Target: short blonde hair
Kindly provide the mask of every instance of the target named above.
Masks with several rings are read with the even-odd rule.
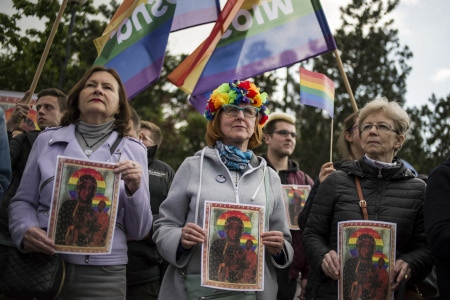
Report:
[[[282,112],[272,112],[269,116],[269,118],[264,128],[264,132],[267,134],[272,134],[274,131],[277,123],[280,122],[286,122],[290,124],[295,126],[296,124],[296,118],[293,116],[289,114]]]
[[[359,130],[361,135],[362,131],[362,127],[366,118],[370,115],[375,114],[381,112],[385,114],[385,116],[392,120],[394,123],[394,127],[398,135],[403,136],[406,140],[406,134],[410,126],[409,123],[409,117],[407,113],[398,103],[394,101],[388,101],[387,97],[382,97],[373,100],[369,102],[360,110],[359,119]],[[400,150],[401,146],[397,149],[395,149],[395,154]]]
[[[406,134],[409,128],[409,117],[407,113],[397,102],[393,101],[388,101],[388,99],[384,97],[375,99],[368,103],[360,110],[359,119],[359,128],[361,133],[361,127],[365,120],[369,115],[377,113],[382,112],[389,118],[394,122],[394,127],[397,131],[399,135],[402,135],[406,137]]]
[[[163,138],[161,130],[159,126],[152,122],[144,120],[141,120],[140,123],[140,128],[143,129],[143,128],[149,130],[151,133],[151,137],[150,137],[155,144],[159,147],[161,145]]]

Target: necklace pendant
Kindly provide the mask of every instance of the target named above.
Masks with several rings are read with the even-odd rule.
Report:
[[[88,148],[84,150],[84,153],[88,156],[90,156],[93,152],[91,148]]]

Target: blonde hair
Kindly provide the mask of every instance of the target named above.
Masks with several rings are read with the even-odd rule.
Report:
[[[141,120],[140,123],[141,130],[143,127],[151,132],[151,138],[154,143],[159,147],[161,145],[163,138],[162,133],[160,127],[155,124],[152,122],[144,120]]]
[[[342,128],[342,132],[341,132],[337,142],[337,146],[338,152],[342,159],[347,160],[352,160],[357,159],[351,150],[351,146],[349,141],[347,141],[346,137],[346,133],[351,131],[354,126],[355,123],[359,116],[359,111],[357,111],[348,116],[343,122]]]
[[[406,140],[406,134],[410,126],[409,123],[409,117],[407,113],[398,103],[394,101],[389,101],[386,97],[382,97],[373,100],[369,102],[360,110],[359,119],[359,130],[361,135],[363,125],[365,120],[369,115],[374,114],[381,112],[390,119],[394,122],[394,128],[397,134],[404,137]],[[394,155],[401,149],[401,145],[399,148],[394,150]]]
[[[269,115],[269,118],[264,128],[264,132],[267,134],[271,134],[275,130],[277,122],[286,122],[290,124],[295,126],[296,124],[296,118],[293,116],[289,114],[282,112],[274,112]]]

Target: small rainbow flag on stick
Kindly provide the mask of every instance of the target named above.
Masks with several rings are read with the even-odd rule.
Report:
[[[309,71],[301,67],[300,68],[300,99],[303,104],[312,106],[323,109],[329,114],[331,118],[334,118],[334,98],[335,92],[334,83],[328,77],[323,74],[315,72]]]

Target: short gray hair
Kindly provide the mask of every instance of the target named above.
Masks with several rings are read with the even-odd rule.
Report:
[[[359,128],[362,133],[362,126],[366,118],[370,115],[380,112],[382,112],[389,118],[394,122],[394,127],[399,135],[403,135],[406,139],[406,134],[409,128],[409,117],[407,113],[397,102],[393,101],[388,101],[387,97],[381,97],[373,100],[369,102],[360,110],[359,117]]]
[[[409,117],[406,111],[395,101],[390,101],[385,97],[380,97],[382,98],[377,98],[369,102],[360,110],[359,119],[359,130],[361,135],[362,131],[362,127],[366,118],[370,115],[375,114],[381,112],[383,113],[394,122],[394,127],[397,132],[397,134],[403,136],[406,140],[406,134],[410,126],[410,122]],[[394,155],[401,149],[401,145],[398,149],[395,149]]]

